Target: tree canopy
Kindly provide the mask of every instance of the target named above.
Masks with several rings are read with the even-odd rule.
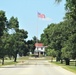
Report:
[[[64,59],[67,61],[68,60],[72,59],[76,59],[76,1],[74,0],[66,0],[65,8],[66,12],[64,18],[63,19],[65,20],[57,24],[53,23],[49,25],[48,26],[48,27],[44,29],[44,33],[42,33],[41,37],[41,41],[46,45],[48,46],[47,51],[49,53],[48,51],[51,50],[51,51],[54,50],[56,51],[56,55],[57,61]],[[63,0],[54,0],[59,3],[60,2]]]

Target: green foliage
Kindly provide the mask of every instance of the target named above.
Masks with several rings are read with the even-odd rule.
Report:
[[[15,19],[13,16],[12,16],[9,21],[9,26],[8,24],[9,29],[13,29],[12,28],[16,30],[18,27],[19,29],[19,24],[17,16]]]
[[[70,49],[71,51],[70,47],[66,46],[67,47],[62,48],[62,58],[71,58],[71,54]]]
[[[71,20],[75,21],[76,19],[76,12],[75,14],[76,10],[76,1],[74,0],[66,0],[66,3],[65,7],[67,11],[66,15],[67,13],[67,18],[71,18]]]
[[[19,29],[19,25],[18,18],[14,18],[13,15],[8,22],[7,19],[5,15],[5,12],[1,10],[0,13],[0,59],[2,59],[2,64],[4,64],[4,58],[7,56],[11,59],[13,56],[14,58],[15,63],[17,59],[17,54],[20,54],[22,56],[24,51],[26,50],[26,45],[25,40],[28,36],[27,37],[28,32],[22,29]],[[15,32],[14,33],[10,34],[9,32],[10,28],[11,29],[12,33],[14,29]],[[27,51],[26,52],[27,54]]]
[[[76,32],[75,34],[76,27],[74,22],[71,26],[71,23],[67,23],[70,22],[66,20],[57,24],[51,24],[45,29],[43,34],[41,35],[41,39],[44,44],[48,46],[49,49],[54,49],[56,51],[56,55],[57,59],[60,59],[58,60],[65,58],[73,59],[71,58],[75,59],[76,57],[76,38],[75,40],[76,36]],[[48,53],[50,53],[50,50],[48,50]]]
[[[53,49],[47,49],[46,52],[47,56],[57,57],[56,56],[56,51]]]
[[[51,50],[49,49],[54,49],[56,52],[56,56],[57,58],[62,60],[63,58],[70,59],[76,59],[76,1],[74,0],[66,0],[65,9],[66,9],[66,13],[64,19],[64,21],[57,24],[53,24],[53,23],[49,25],[45,30],[44,28],[44,32],[41,36],[41,40],[46,46],[47,44],[49,51],[48,49],[48,53],[50,56],[50,52]],[[54,0],[59,3],[61,0]]]
[[[3,34],[4,29],[5,30],[6,23],[7,17],[6,19],[5,12],[1,10],[0,11],[0,38]]]

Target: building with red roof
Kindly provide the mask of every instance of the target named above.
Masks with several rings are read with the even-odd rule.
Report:
[[[35,47],[42,47],[44,45],[41,43],[35,43]]]
[[[34,53],[39,56],[41,55],[45,55],[45,45],[44,47],[43,43],[35,43],[35,49]]]

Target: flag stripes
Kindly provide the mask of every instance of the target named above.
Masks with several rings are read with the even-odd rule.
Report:
[[[45,15],[38,12],[38,17],[41,18],[45,18]]]

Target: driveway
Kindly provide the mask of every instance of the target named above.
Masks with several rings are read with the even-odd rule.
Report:
[[[58,66],[54,65],[50,63],[46,60],[43,60],[39,59],[41,60],[37,59],[33,59],[31,60],[27,60],[23,62],[20,63],[20,64],[9,66],[1,67],[0,70],[0,75],[76,75],[76,74],[75,74],[64,69]]]

